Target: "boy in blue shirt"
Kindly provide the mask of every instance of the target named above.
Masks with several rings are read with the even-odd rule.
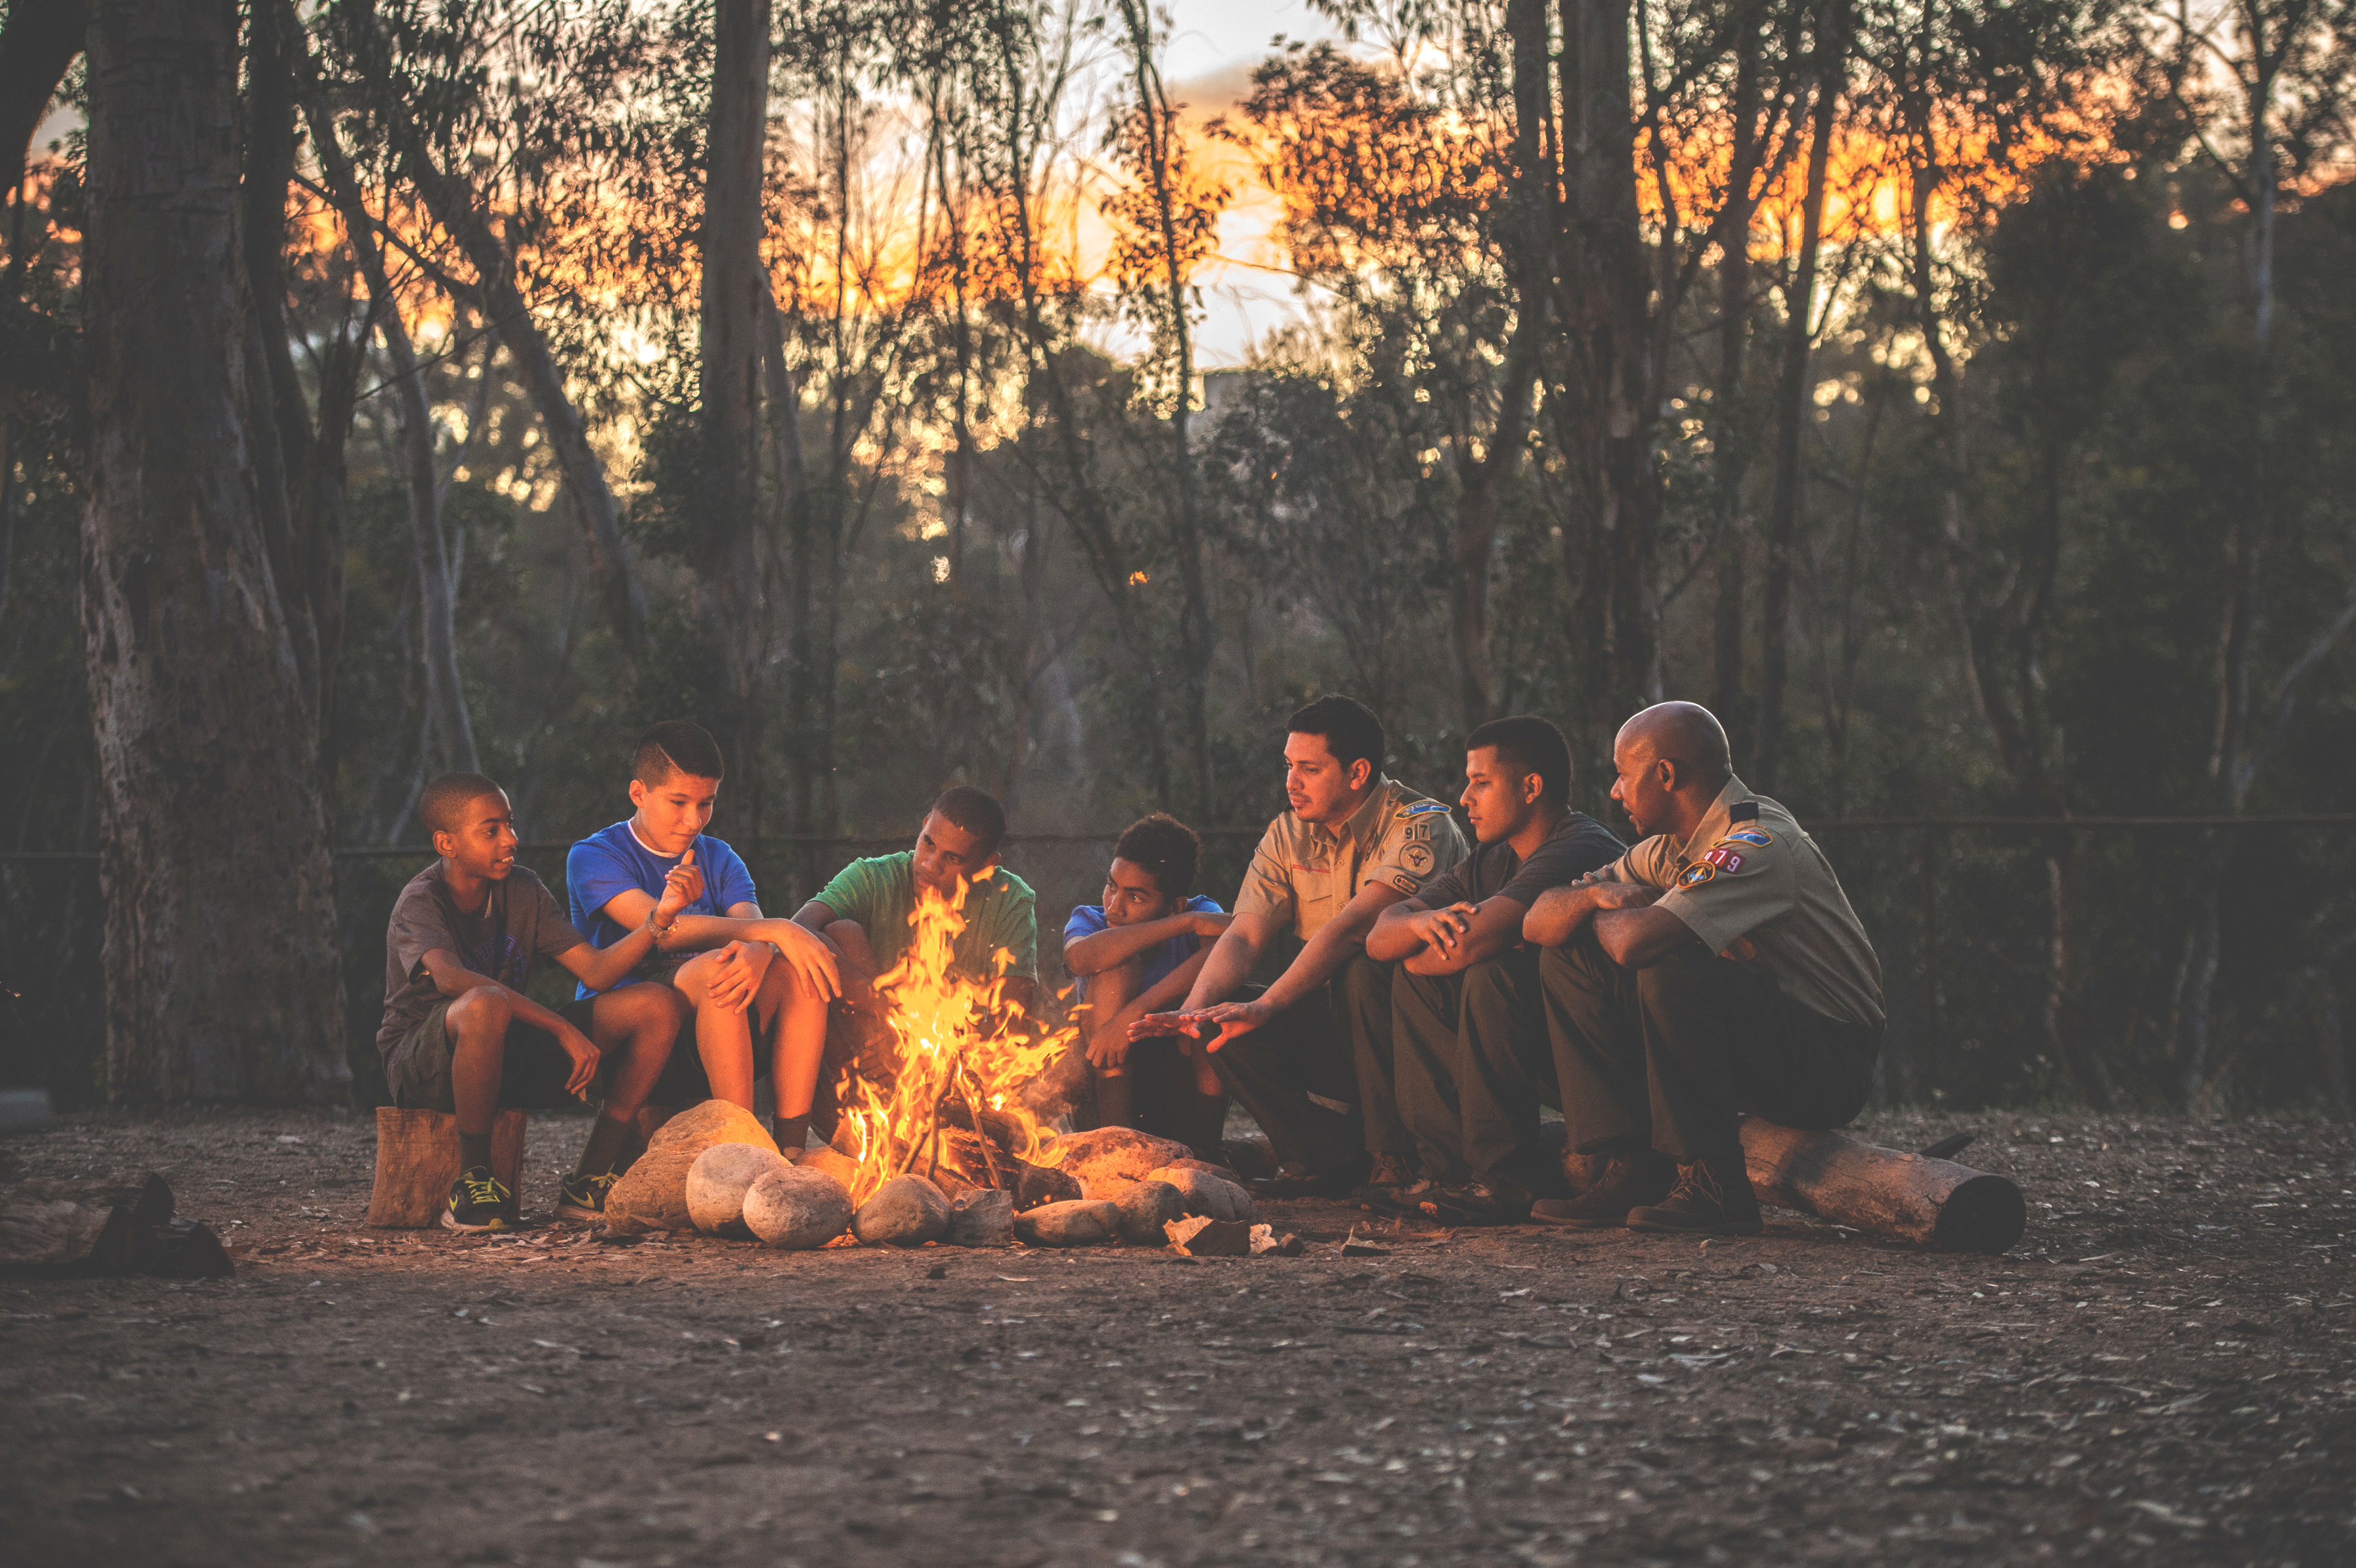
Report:
[[[646,921],[672,869],[690,865],[701,872],[702,891],[675,919],[656,929],[658,951],[621,983],[662,983],[675,989],[691,1010],[696,1049],[712,1097],[752,1109],[756,1077],[767,1072],[775,1093],[775,1134],[782,1150],[804,1146],[831,1001],[841,990],[834,958],[823,942],[790,921],[763,917],[749,872],[732,847],[704,834],[725,767],[709,733],[686,721],[666,721],[648,730],[635,751],[629,792],[635,814],[575,843],[568,858],[567,883],[573,925],[601,949]]]
[[[1128,1126],[1178,1140],[1217,1159],[1226,1104],[1216,1074],[1193,1037],[1130,1040],[1130,1025],[1146,1014],[1171,1009],[1185,998],[1213,941],[1226,929],[1231,918],[1214,899],[1189,894],[1199,863],[1200,841],[1192,831],[1163,812],[1132,822],[1117,843],[1100,905],[1076,908],[1065,929],[1064,962],[1085,1003],[1086,1053],[1095,1082],[1098,1125]]]

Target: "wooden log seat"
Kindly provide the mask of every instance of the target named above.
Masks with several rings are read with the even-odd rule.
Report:
[[[1941,1158],[1901,1153],[1835,1132],[1797,1131],[1746,1117],[1740,1131],[1751,1182],[1759,1199],[1874,1235],[1949,1251],[2001,1254],[2020,1239],[2027,1222],[2025,1197],[2008,1179]]]
[[[380,1107],[375,1112],[378,1133],[374,1187],[365,1223],[372,1227],[412,1229],[434,1226],[447,1205],[450,1187],[460,1174],[458,1135],[455,1115],[436,1112]],[[492,1131],[492,1172],[511,1194],[505,1216],[511,1225],[518,1219],[523,1172],[526,1116],[520,1109],[497,1112]]]

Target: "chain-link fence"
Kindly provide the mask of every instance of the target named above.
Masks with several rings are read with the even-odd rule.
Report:
[[[1884,1102],[1965,1106],[2074,1101],[2083,1092],[2055,1041],[2102,1067],[2126,1102],[2165,1106],[2183,1101],[2181,994],[2189,889],[2198,858],[2225,833],[2230,855],[2221,899],[2221,946],[2206,1058],[2196,1074],[2211,1105],[2311,1104],[2347,1113],[2351,1068],[2338,993],[2356,918],[2347,861],[2356,815],[2257,818],[1853,819],[1809,823],[1841,877],[1881,958],[1890,1023],[1880,1095]],[[94,854],[0,854],[0,974],[7,989],[0,1084],[44,1085],[64,1104],[88,1104],[102,1095],[102,918]],[[383,983],[385,923],[399,888],[431,858],[423,849],[337,850],[337,913],[348,1007],[348,1051],[361,1094],[368,1093]],[[1011,835],[1003,861],[1037,892],[1044,965],[1052,978],[1062,921],[1076,904],[1097,901],[1116,831]],[[905,848],[902,840],[785,837],[739,844],[772,913],[789,914],[849,858]],[[1200,886],[1226,899],[1238,884],[1260,827],[1207,829]],[[565,843],[529,843],[519,854],[562,899]],[[2066,931],[2058,989],[2053,940],[2057,886]],[[535,982],[552,1001],[569,993],[569,978],[558,971]]]

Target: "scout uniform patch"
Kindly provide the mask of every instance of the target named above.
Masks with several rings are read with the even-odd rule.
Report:
[[[1447,807],[1386,777],[1378,779],[1368,799],[1347,822],[1330,827],[1305,823],[1290,811],[1269,822],[1237,895],[1235,913],[1262,915],[1304,941],[1337,915],[1362,886],[1374,882],[1412,897],[1429,879],[1464,859],[1468,848]]]
[[[1626,853],[1607,872],[1612,878],[1663,889],[1657,907],[1676,915],[1710,953],[1747,953],[1740,960],[1770,975],[1785,994],[1829,1019],[1880,1029],[1885,1018],[1878,959],[1834,872],[1818,847],[1778,802],[1753,796],[1738,779],[1730,779],[1695,831],[1682,844],[1656,833]]]

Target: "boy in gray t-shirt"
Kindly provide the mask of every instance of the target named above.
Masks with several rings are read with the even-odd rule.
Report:
[[[604,1101],[576,1170],[561,1182],[557,1213],[567,1218],[599,1219],[629,1126],[667,1061],[686,1009],[669,986],[630,986],[550,1010],[525,993],[532,968],[552,960],[595,993],[613,986],[648,956],[658,939],[701,890],[700,874],[688,863],[673,870],[660,902],[640,928],[602,950],[588,945],[537,875],[514,865],[517,838],[507,797],[493,781],[476,774],[450,774],[428,783],[418,806],[440,857],[402,888],[389,921],[384,1011],[377,1042],[397,1106],[455,1114],[462,1165],[440,1222],[464,1232],[502,1229],[511,1195],[490,1169],[490,1129],[498,1108],[553,1108],[601,1090]]]

